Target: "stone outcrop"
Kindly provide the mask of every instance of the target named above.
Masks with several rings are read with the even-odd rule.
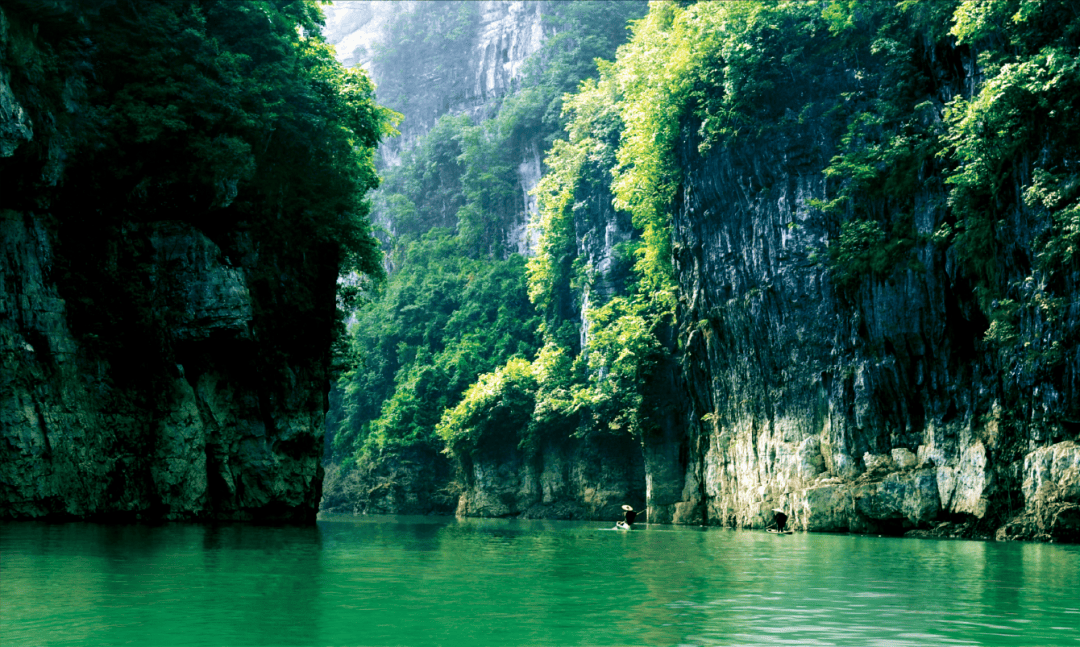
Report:
[[[294,382],[283,399],[275,396],[250,375],[261,367],[249,358],[258,348],[251,331],[253,305],[243,268],[226,266],[216,245],[192,227],[178,223],[158,223],[143,233],[153,246],[156,262],[146,280],[154,287],[153,299],[177,324],[170,330],[176,363],[162,374],[141,375],[137,384],[118,382],[109,360],[94,356],[70,330],[65,302],[47,276],[54,259],[47,230],[36,217],[7,210],[0,214],[0,355],[4,366],[0,382],[0,435],[4,436],[0,466],[0,516],[20,518],[44,516],[101,517],[106,516],[301,520],[314,516],[321,490],[320,456],[325,394],[325,369],[316,364],[293,367]]]
[[[327,469],[321,511],[333,513],[364,514],[430,514],[449,515],[454,513],[460,492],[453,478],[453,466],[446,456],[433,450],[412,448],[388,453],[376,461],[362,464],[330,465]]]
[[[190,226],[183,223],[159,222],[149,227],[148,238],[154,250],[154,271],[151,280],[174,317],[170,332],[177,340],[192,340],[205,339],[215,334],[226,333],[240,339],[251,339],[252,299],[242,267],[229,266],[220,249],[211,241]]]
[[[1066,441],[1033,451],[1024,457],[1022,472],[1022,489],[1025,511],[997,530],[997,539],[1034,539],[1080,542],[1080,446],[1074,441]]]
[[[328,381],[329,329],[313,336],[326,340],[322,354],[293,354],[268,340],[269,321],[306,314],[285,299],[260,297],[252,282],[271,263],[281,277],[302,273],[261,251],[242,228],[216,231],[217,242],[189,223],[170,221],[122,222],[108,249],[84,250],[92,242],[64,239],[62,217],[49,209],[60,186],[73,137],[66,129],[79,122],[90,65],[82,46],[78,13],[70,2],[8,2],[0,11],[0,270],[0,518],[213,519],[311,521],[321,497],[322,470],[320,463]],[[80,320],[77,311],[102,319],[114,312],[62,282],[64,277],[91,269],[116,281],[94,289],[144,316],[136,323],[120,318],[93,329]],[[320,280],[316,307],[333,308],[334,268]],[[55,69],[60,77],[29,76],[15,89],[12,70]],[[94,195],[79,196],[91,215]],[[73,256],[89,251],[91,261]]]
[[[494,445],[473,456],[463,457],[460,469],[464,490],[458,499],[456,514],[460,516],[616,520],[622,517],[621,505],[629,504],[638,509],[643,508],[645,468],[640,450],[632,438],[600,437],[587,442],[576,439],[547,443],[535,452],[525,452],[513,446]]]

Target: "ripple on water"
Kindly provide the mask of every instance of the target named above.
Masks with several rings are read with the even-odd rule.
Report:
[[[1080,645],[1076,630],[1080,551],[1071,547],[898,540],[827,535],[793,535],[778,543],[751,532],[671,528],[616,533],[589,523],[384,517],[331,519],[307,529],[167,525],[153,528],[113,528],[84,524],[0,524],[0,632],[5,644],[96,645],[112,644],[207,645],[547,645],[807,645],[900,647],[934,645]]]

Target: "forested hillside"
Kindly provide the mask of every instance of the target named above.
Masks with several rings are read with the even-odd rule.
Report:
[[[542,151],[564,135],[563,96],[596,71],[594,58],[610,57],[627,36],[626,21],[644,15],[645,3],[604,2],[596,3],[542,3],[535,8],[548,37],[525,62],[507,93],[458,99],[458,110],[439,117],[426,133],[400,153],[400,164],[383,168],[383,186],[376,195],[374,218],[384,224],[389,279],[383,291],[359,295],[369,301],[358,308],[344,359],[350,370],[340,378],[329,418],[331,462],[345,469],[332,471],[324,506],[378,510],[451,511],[458,504],[451,485],[453,473],[435,429],[444,411],[454,406],[481,374],[493,372],[509,360],[531,361],[539,348],[541,318],[528,296],[525,259],[536,236],[526,229],[536,199],[527,194],[539,176]],[[409,133],[408,115],[421,120],[428,110],[417,105],[439,105],[416,59],[455,79],[468,79],[472,44],[482,38],[478,3],[431,3],[394,16],[389,31],[411,34],[410,39],[376,48],[373,65],[380,83],[379,100],[407,115],[401,129]],[[461,89],[451,83],[442,102],[452,102]]]
[[[391,288],[358,315],[354,368],[344,382],[345,434],[361,466],[390,465],[389,447],[426,447],[431,458],[446,450],[456,469],[426,472],[443,497],[420,508],[455,505],[461,514],[607,515],[617,498],[645,497],[651,521],[761,525],[773,507],[788,508],[798,528],[1075,539],[1080,526],[1077,385],[1077,169],[1080,9],[1065,0],[836,2],[657,2],[598,73],[544,113],[564,130],[545,132],[535,251],[524,264],[529,302],[523,301],[521,279],[495,284],[493,266],[448,262],[464,269],[410,274],[409,246],[419,267],[443,266],[437,244],[481,263],[523,263],[506,255],[514,183],[498,180],[521,157],[513,139],[518,93],[488,122],[447,116],[387,176],[387,186],[414,188],[381,194],[395,250]],[[390,494],[384,509],[415,502],[404,488]],[[382,495],[405,483],[397,473],[380,483]]]

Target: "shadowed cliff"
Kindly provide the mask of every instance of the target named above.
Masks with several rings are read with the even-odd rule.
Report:
[[[337,275],[345,267],[378,277],[381,270],[362,195],[377,184],[370,159],[390,116],[374,105],[366,77],[344,71],[318,36],[320,9],[310,2],[253,14],[243,3],[33,2],[8,2],[0,12],[0,342],[3,366],[0,393],[0,517],[166,518],[313,521],[321,497],[323,432],[332,341],[340,324],[335,304]]]

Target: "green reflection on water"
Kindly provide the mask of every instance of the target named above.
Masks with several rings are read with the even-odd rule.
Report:
[[[779,536],[756,532],[658,526],[618,533],[597,522],[555,522],[393,517],[333,517],[313,527],[207,526],[172,524],[152,527],[25,523],[0,523],[0,634],[4,645],[770,645],[1080,645],[1080,547],[905,539],[813,534]]]

